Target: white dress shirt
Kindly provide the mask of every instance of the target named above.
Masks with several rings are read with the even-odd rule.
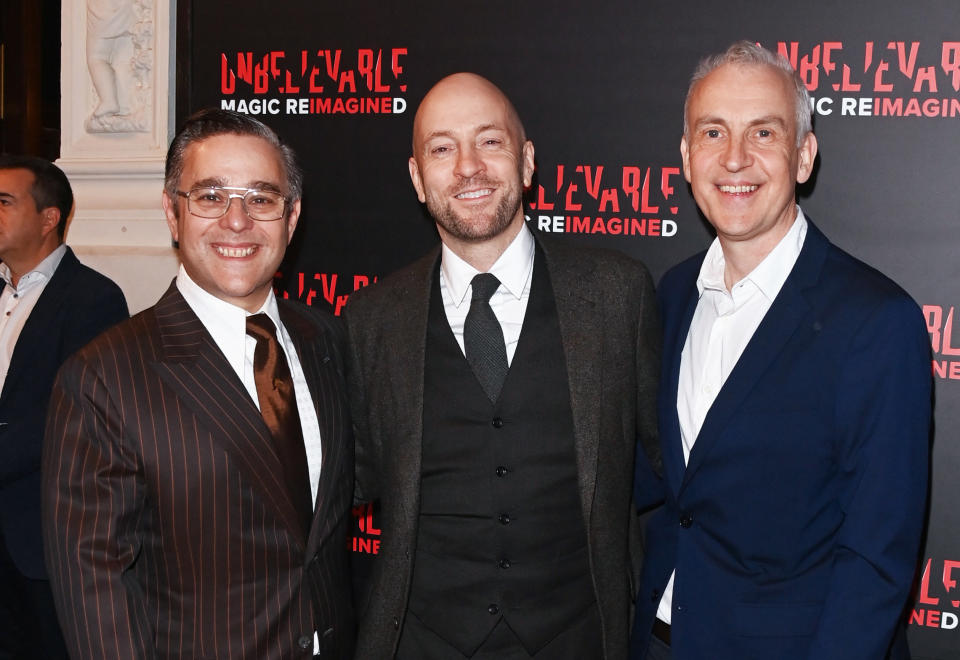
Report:
[[[194,311],[242,382],[259,409],[259,404],[254,375],[253,358],[257,341],[246,333],[246,317],[250,315],[243,309],[226,302],[212,295],[195,283],[181,265],[176,281],[177,287],[190,307]],[[311,498],[315,505],[322,462],[321,437],[316,411],[294,345],[280,320],[277,302],[271,289],[264,304],[259,311],[267,314],[277,327],[279,341],[287,359],[293,381],[307,459],[311,489]]]
[[[0,391],[2,391],[16,344],[22,330],[47,284],[53,276],[66,251],[66,246],[61,244],[30,271],[20,277],[16,286],[12,286],[12,274],[7,264],[0,262],[0,276],[5,282],[0,297]]]
[[[489,303],[502,328],[505,340],[508,366],[512,361],[520,335],[529,297],[535,253],[535,240],[525,225],[511,243],[487,272],[496,276],[501,284],[491,298]],[[464,351],[464,322],[470,307],[472,292],[471,280],[480,272],[443,244],[442,249],[440,276],[441,295],[449,325],[462,351]]]
[[[797,217],[785,236],[753,271],[727,290],[724,282],[725,260],[718,238],[711,245],[704,259],[697,282],[699,298],[681,356],[677,400],[677,407],[685,465],[689,462],[689,457],[705,418],[716,397],[783,285],[799,256],[807,231],[807,221],[798,206]],[[671,576],[658,607],[657,618],[670,624],[675,571]]]

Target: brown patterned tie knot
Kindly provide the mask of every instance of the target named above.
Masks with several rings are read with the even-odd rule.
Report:
[[[293,381],[287,360],[277,338],[275,325],[265,313],[247,316],[245,332],[256,340],[253,363],[255,383],[262,416],[272,436],[274,448],[280,459],[290,496],[302,520],[305,538],[309,530],[313,509],[309,479],[309,472]]]
[[[464,342],[465,356],[491,403],[496,403],[508,371],[508,366],[504,336],[499,322],[489,304],[489,300],[500,285],[500,281],[491,273],[480,273],[473,278],[471,303],[464,324]]]

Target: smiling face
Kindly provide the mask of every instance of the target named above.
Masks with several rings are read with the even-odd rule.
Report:
[[[792,82],[785,73],[764,65],[726,64],[714,70],[697,84],[689,100],[686,119],[690,131],[680,142],[684,173],[699,207],[715,229],[724,249],[734,243],[748,243],[755,253],[766,255],[789,230],[796,216],[795,186],[809,179],[817,149],[816,139],[810,132],[797,144],[795,102]]]
[[[199,218],[188,211],[187,200],[179,195],[172,199],[165,190],[163,197],[163,206],[172,236],[179,244],[180,261],[191,278],[206,291],[218,298],[255,313],[266,299],[275,274],[294,231],[300,211],[300,200],[289,203],[286,217],[273,221],[254,221],[245,212],[239,198],[234,198],[226,214],[218,219]],[[196,187],[213,185],[276,190],[288,195],[281,157],[277,149],[262,138],[247,135],[219,134],[191,144],[186,148],[179,190],[186,192]]]
[[[409,162],[410,175],[420,200],[425,204],[436,222],[442,241],[457,253],[464,246],[493,242],[508,244],[523,225],[524,218],[521,205],[523,189],[530,185],[534,167],[534,151],[532,143],[524,139],[522,128],[514,110],[501,91],[488,81],[472,74],[455,74],[438,83],[426,96],[418,109],[414,124],[414,153]]]

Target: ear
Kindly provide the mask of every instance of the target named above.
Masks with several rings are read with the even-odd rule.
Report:
[[[56,230],[60,220],[61,214],[59,209],[55,207],[46,207],[41,212],[41,235],[44,239],[52,232],[56,233]]]
[[[689,159],[689,149],[686,136],[684,134],[681,138],[680,149],[685,180],[689,183],[691,182],[690,166]]]
[[[287,224],[287,245],[289,245],[297,225],[301,210],[301,200],[297,199],[291,205],[286,222]]]
[[[418,198],[421,203],[425,203],[425,196],[423,184],[418,164],[415,157],[411,156],[408,162],[409,171],[412,183],[417,193]]]
[[[798,160],[797,183],[805,183],[811,175],[818,148],[816,137],[812,132],[808,132],[798,150]]]
[[[179,242],[179,226],[177,214],[177,206],[178,200],[171,198],[165,189],[162,194],[162,206],[173,241]]]
[[[528,140],[524,142],[522,153],[523,165],[522,172],[524,189],[529,188],[532,184],[532,178],[535,168],[535,152],[533,142]]]

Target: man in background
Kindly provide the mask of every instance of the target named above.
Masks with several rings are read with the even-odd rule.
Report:
[[[409,170],[415,190],[436,223],[442,245],[400,272],[352,295],[346,310],[351,349],[351,394],[357,431],[358,500],[382,499],[382,544],[362,611],[357,657],[366,660],[446,660],[460,658],[618,659],[626,656],[633,572],[640,557],[631,492],[636,440],[641,440],[640,464],[647,466],[647,450],[655,454],[654,390],[658,371],[659,332],[651,278],[643,265],[615,252],[576,248],[528,229],[521,202],[534,170],[534,149],[510,100],[488,80],[466,72],[441,79],[427,94],[416,113]],[[644,487],[655,488],[650,466]]]
[[[73,197],[69,181],[61,170],[46,160],[29,156],[0,155],[0,277],[3,281],[0,296],[0,502],[0,658],[66,658],[66,654],[43,561],[41,525],[41,451],[49,395],[57,370],[66,358],[105,329],[128,316],[124,294],[115,283],[82,264],[63,242]]]
[[[701,62],[688,89],[681,149],[684,172],[698,205],[718,236],[708,250],[669,270],[658,287],[666,339],[658,408],[667,502],[647,525],[649,546],[638,599],[633,658],[741,660],[745,658],[876,660],[885,657],[897,630],[902,643],[902,615],[914,573],[926,503],[931,397],[929,340],[919,307],[902,289],[885,276],[834,246],[796,204],[796,187],[810,178],[817,152],[807,89],[785,59],[747,41]],[[892,657],[908,657],[899,645]]]
[[[302,177],[293,154],[266,125],[242,114],[211,109],[189,117],[168,150],[163,208],[182,263],[178,277],[157,304],[101,336],[64,365],[53,391],[44,457],[46,557],[68,646],[75,658],[221,658],[263,660],[319,657],[346,660],[353,655],[354,629],[347,556],[353,474],[353,442],[343,383],[342,332],[332,315],[275,296],[271,284],[300,217]]]

